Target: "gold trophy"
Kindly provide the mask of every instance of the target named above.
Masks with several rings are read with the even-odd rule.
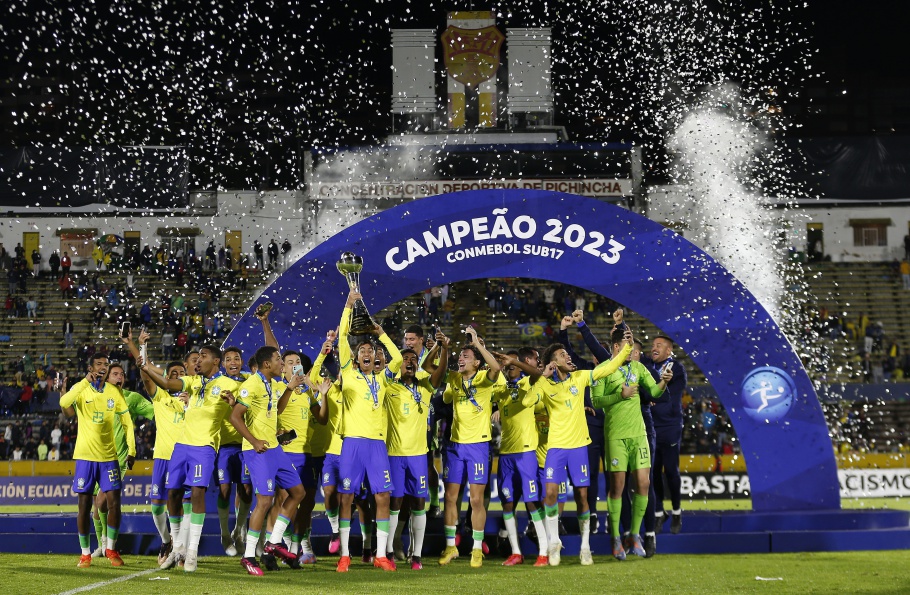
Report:
[[[363,267],[363,258],[350,252],[344,252],[336,264],[337,270],[346,277],[349,287],[352,291],[360,292],[360,273]],[[373,334],[375,330],[375,324],[362,299],[358,299],[353,306],[350,334],[354,335]]]

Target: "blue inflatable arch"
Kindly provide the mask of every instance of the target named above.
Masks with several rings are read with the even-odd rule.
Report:
[[[231,332],[225,344],[239,345],[248,355],[262,344],[261,327],[251,312],[262,302],[273,301],[272,325],[281,345],[317,353],[327,330],[336,328],[347,292],[347,283],[334,266],[341,252],[349,250],[365,258],[361,280],[365,302],[372,313],[434,285],[491,277],[526,277],[574,285],[624,303],[656,325],[687,352],[712,384],[736,428],[748,469],[754,511],[832,510],[841,507],[836,463],[825,420],[812,385],[791,345],[760,303],[718,262],[679,235],[648,219],[614,205],[578,196],[542,191],[514,190],[481,190],[436,196],[406,203],[351,226],[309,252],[269,285]]]

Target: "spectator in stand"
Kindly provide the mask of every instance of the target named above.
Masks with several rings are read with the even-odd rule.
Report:
[[[74,346],[73,339],[74,325],[70,319],[68,315],[65,318],[63,325],[63,331],[65,346],[66,349],[70,349]]]
[[[272,239],[268,247],[269,267],[270,269],[275,270],[278,264],[279,247],[276,241]]]
[[[19,399],[19,415],[25,415],[31,413],[32,404],[33,390],[29,382],[25,382],[22,389]]]
[[[214,246],[214,242],[210,241],[208,246],[205,252],[205,268],[213,272],[216,268],[216,250]]]
[[[264,251],[261,243],[257,239],[254,243],[254,251],[257,267],[261,272],[264,268],[264,258],[263,260]]]
[[[60,257],[56,249],[49,258],[48,264],[50,268],[53,280],[58,278],[60,264]]]
[[[12,295],[8,295],[6,300],[5,307],[7,315],[7,318],[16,318],[16,305],[15,300]]]
[[[19,275],[18,271],[15,267],[11,267],[7,272],[7,276],[9,288],[9,294],[18,294],[18,283]]]
[[[64,251],[63,255],[60,262],[62,274],[64,277],[68,275],[72,265],[72,261],[67,251]]]
[[[29,299],[26,303],[27,312],[27,316],[32,319],[37,318],[38,314],[37,315],[38,304],[33,295]]]
[[[167,362],[172,359],[174,343],[175,340],[173,332],[170,327],[164,329],[162,335],[161,342],[164,358]]]
[[[60,460],[60,448],[56,445],[51,447],[50,451],[48,453],[47,460],[56,462]]]
[[[72,278],[67,274],[62,275],[57,283],[60,288],[62,297],[65,301],[66,300],[72,299],[73,295],[74,285]]]
[[[48,457],[49,450],[45,440],[41,440],[37,448],[37,459],[40,461],[46,461]]]
[[[188,336],[185,332],[181,330],[177,336],[175,341],[176,349],[176,356],[182,358],[186,353],[188,340]]]
[[[50,433],[51,446],[58,449],[61,442],[62,436],[62,432],[59,424],[55,424],[54,429]]]
[[[33,273],[36,279],[40,277],[40,267],[42,258],[40,253],[38,249],[34,249],[32,252],[31,257],[33,269]]]
[[[23,457],[23,452],[21,446],[16,445],[14,450],[12,460],[17,461],[21,461]]]
[[[97,271],[101,269],[104,262],[104,253],[100,245],[96,243],[91,253],[91,257],[95,264],[95,270]]]
[[[910,261],[906,260],[901,261],[899,270],[901,275],[904,290],[910,290]]]
[[[292,248],[291,244],[286,237],[281,247],[282,261],[282,270],[287,270],[289,263],[290,253]]]

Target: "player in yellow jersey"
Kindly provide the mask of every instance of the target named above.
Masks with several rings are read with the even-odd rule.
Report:
[[[516,522],[514,515],[515,503],[519,497],[524,502],[537,531],[539,553],[535,566],[547,565],[547,545],[542,510],[539,505],[541,498],[540,485],[538,479],[536,453],[538,440],[534,412],[535,407],[541,400],[535,384],[542,374],[538,367],[538,352],[534,349],[525,347],[518,351],[512,351],[506,354],[494,354],[501,364],[507,385],[499,386],[494,396],[498,404],[501,429],[501,440],[498,465],[498,481],[503,510],[503,518],[512,550],[511,554],[502,565],[507,566],[522,564],[524,560],[520,548]]]
[[[278,431],[278,418],[286,408],[296,388],[304,382],[303,373],[292,374],[286,385],[279,381],[284,365],[279,352],[275,347],[265,346],[256,351],[257,372],[241,385],[230,419],[232,424],[243,437],[243,460],[249,470],[256,497],[256,504],[250,517],[245,551],[241,564],[250,575],[261,576],[262,571],[255,559],[259,536],[269,510],[274,503],[276,490],[280,487],[287,492],[270,536],[266,542],[261,560],[266,569],[277,570],[276,557],[283,559],[291,568],[301,568],[296,555],[289,551],[282,542],[285,531],[295,516],[304,492],[297,470],[285,451],[279,446]]]
[[[184,433],[176,444],[168,465],[166,480],[170,510],[182,499],[185,485],[192,488],[192,509],[189,526],[184,520],[180,526],[180,533],[173,538],[177,546],[161,567],[168,568],[182,556],[185,561],[184,568],[185,572],[193,572],[197,569],[198,547],[206,512],[205,494],[213,476],[216,454],[220,445],[221,425],[230,411],[239,383],[223,374],[220,369],[222,353],[218,347],[208,344],[201,347],[198,364],[199,374],[176,379],[164,378],[143,361],[143,368],[155,384],[168,391],[188,392],[189,399],[185,414]]]
[[[184,511],[179,501],[175,502],[170,509],[165,486],[167,467],[177,440],[182,437],[185,408],[188,398],[187,392],[171,394],[157,386],[148,376],[145,371],[140,369],[140,374],[147,393],[152,396],[152,404],[155,414],[156,435],[154,449],[151,489],[151,506],[154,523],[162,540],[158,556],[158,565],[161,566],[172,552],[174,544],[172,537],[177,535],[184,516]],[[167,364],[167,378],[178,379],[186,375],[186,364],[177,361]],[[141,369],[143,359],[140,352],[130,338],[124,342]],[[139,335],[139,346],[143,347],[151,336],[144,330]],[[199,358],[196,352],[194,361]],[[171,527],[168,531],[168,521]]]
[[[498,363],[478,337],[473,327],[467,327],[468,343],[461,349],[458,359],[458,370],[447,372],[443,402],[453,404],[453,420],[450,446],[443,472],[445,487],[444,521],[445,525],[446,547],[439,561],[442,566],[458,557],[455,536],[459,510],[458,496],[462,483],[468,482],[474,544],[472,550],[471,567],[482,567],[483,530],[486,520],[486,510],[484,504],[484,491],[487,484],[491,461],[490,442],[492,435],[491,419],[493,395],[498,386],[506,385]],[[424,365],[425,369],[435,371],[436,366],[427,360]],[[439,334],[439,341],[447,341],[446,336]],[[489,368],[484,370],[479,369],[485,363]]]
[[[388,432],[387,443],[393,486],[390,513],[390,533],[394,535],[399,521],[399,513],[406,495],[410,499],[411,522],[413,535],[411,547],[411,570],[422,569],[421,555],[426,526],[425,504],[429,493],[427,447],[427,429],[430,424],[432,409],[430,400],[444,379],[446,368],[439,365],[432,376],[419,370],[419,354],[412,348],[402,350],[402,366],[398,376],[391,376],[391,372],[387,371],[391,381],[387,388],[385,406],[388,413]],[[448,340],[440,343],[440,360],[445,361],[448,357]],[[387,553],[393,553],[392,540],[388,540]]]
[[[629,331],[624,341],[625,345],[616,357],[600,364],[592,370],[577,371],[563,345],[558,343],[551,344],[545,351],[543,359],[545,366],[544,372],[537,384],[549,416],[548,448],[545,466],[545,511],[549,546],[548,561],[551,566],[560,565],[561,545],[558,532],[558,485],[570,477],[573,485],[581,535],[580,561],[582,565],[594,564],[589,545],[590,515],[587,500],[587,488],[590,482],[588,467],[587,444],[591,442],[585,418],[584,401],[584,390],[596,381],[605,378],[617,370],[631,351],[633,338]]]
[[[322,467],[321,485],[323,492],[326,515],[331,527],[332,535],[328,548],[330,554],[338,554],[341,544],[340,538],[339,517],[340,504],[337,487],[340,483],[339,468],[342,446],[341,423],[343,407],[343,399],[340,380],[332,383],[328,375],[327,360],[332,356],[337,335],[336,331],[330,331],[310,372],[310,385],[315,386],[325,380],[330,380],[330,388],[322,391],[323,401],[327,407],[325,416],[319,418],[319,423],[326,423],[330,438],[327,445]]]
[[[360,341],[353,354],[348,338],[353,305],[355,301],[362,298],[361,294],[352,290],[349,294],[339,325],[338,355],[341,372],[343,401],[342,430],[343,442],[339,470],[341,481],[341,507],[339,520],[341,541],[341,556],[337,568],[338,572],[347,572],[350,565],[349,541],[351,510],[355,495],[361,491],[361,484],[366,482],[376,501],[377,555],[373,560],[374,566],[393,572],[397,567],[385,556],[389,530],[389,518],[390,492],[393,487],[387,449],[385,442],[387,431],[384,405],[389,378],[380,370],[376,370],[376,348],[371,341]],[[392,357],[387,366],[394,375],[399,371],[402,359],[399,349],[377,324],[374,332]]]
[[[68,417],[77,416],[79,425],[74,453],[76,465],[72,490],[78,495],[77,529],[82,553],[78,566],[85,569],[91,565],[90,535],[92,496],[96,482],[100,487],[100,491],[106,495],[109,510],[105,554],[113,566],[122,566],[123,562],[115,547],[119,531],[121,516],[120,497],[122,485],[114,435],[115,416],[120,416],[129,447],[130,454],[135,457],[135,441],[132,420],[128,412],[128,407],[120,391],[112,385],[102,382],[109,365],[107,355],[98,352],[89,359],[87,375],[60,398],[60,406]]]
[[[244,465],[241,457],[242,437],[226,418],[222,423],[219,449],[217,453],[215,467],[219,493],[216,503],[218,511],[222,546],[228,556],[235,556],[245,543],[245,526],[252,502],[252,489],[249,474]],[[223,366],[225,375],[241,384],[248,378],[241,370],[243,365],[243,353],[238,347],[230,346],[223,350]],[[232,485],[236,485],[235,512],[235,527],[229,531],[229,520]]]

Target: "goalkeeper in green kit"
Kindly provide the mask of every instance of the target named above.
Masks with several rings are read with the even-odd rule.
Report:
[[[620,536],[619,522],[622,505],[622,496],[628,470],[635,476],[635,483],[633,491],[630,553],[645,557],[640,530],[647,505],[650,480],[651,455],[641,410],[639,391],[643,389],[651,398],[659,398],[664,392],[667,384],[672,378],[672,371],[668,365],[661,371],[660,382],[655,382],[650,373],[642,364],[630,358],[614,373],[591,386],[591,399],[594,407],[603,409],[605,413],[605,429],[606,460],[609,473],[609,484],[608,505],[612,543],[612,553],[617,560],[625,560],[626,552]],[[624,344],[624,327],[614,329],[611,337],[612,349],[614,357],[621,351]]]

